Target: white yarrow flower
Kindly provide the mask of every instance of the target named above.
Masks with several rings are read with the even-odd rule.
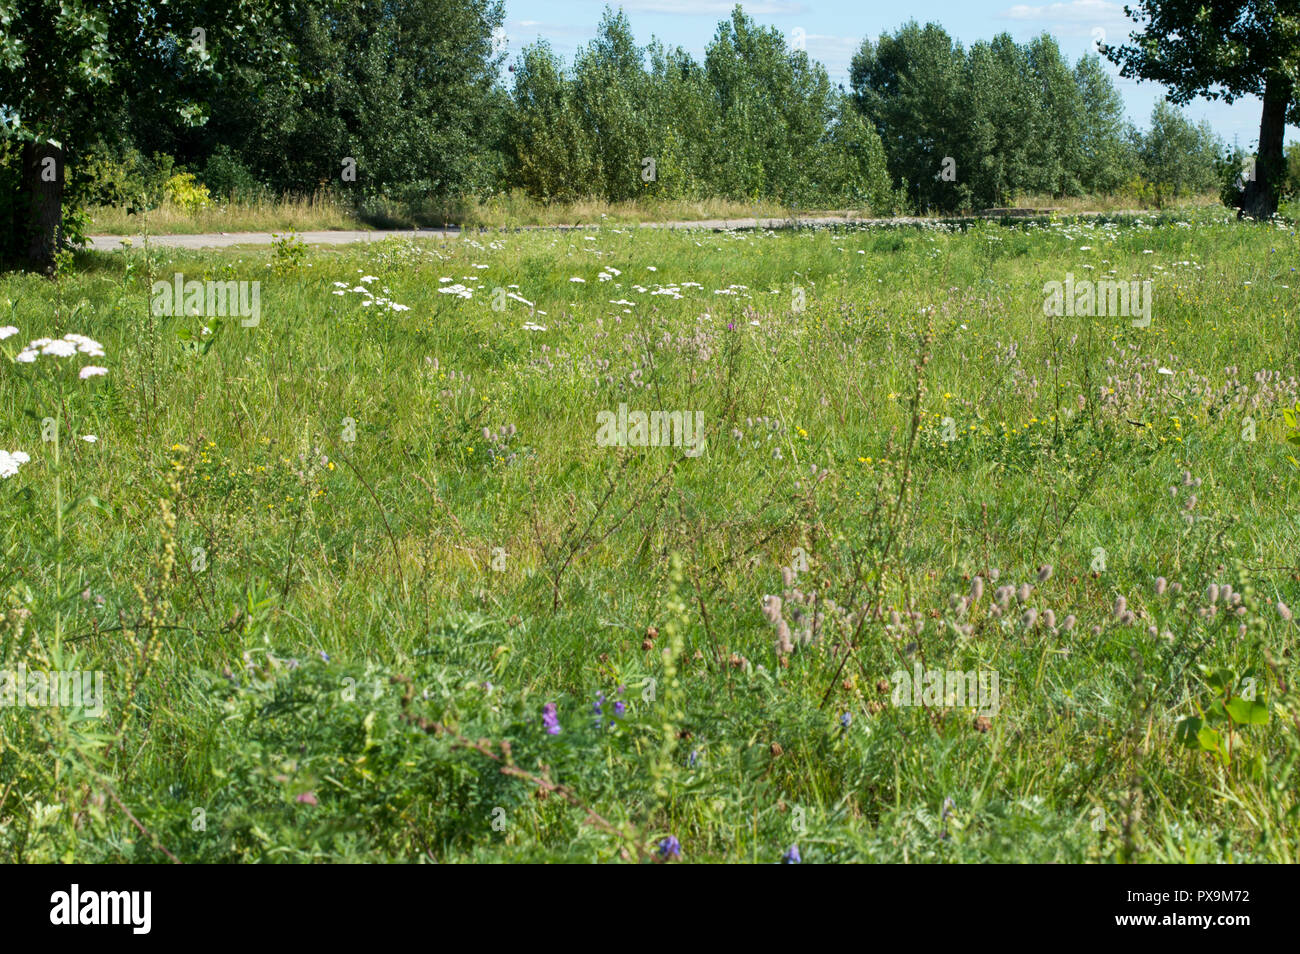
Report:
[[[20,450],[11,452],[0,450],[0,478],[8,478],[15,475],[21,465],[30,461],[30,456]]]

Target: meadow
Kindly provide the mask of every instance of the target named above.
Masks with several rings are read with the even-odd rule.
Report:
[[[1218,208],[1137,217],[946,227],[663,232],[612,227],[307,249],[288,237],[273,247],[188,252],[143,245],[70,259],[56,281],[7,274],[0,289],[0,671],[102,673],[101,706],[6,703],[0,715],[0,858],[12,862],[596,861],[657,862],[1299,862],[1296,518],[1300,244],[1290,223],[1242,224]],[[1044,285],[1071,277],[1152,282],[1151,321],[1044,314]],[[260,282],[259,316],[154,315],[153,285],[184,281]],[[598,415],[698,411],[704,438],[694,447],[598,441]],[[996,699],[962,697],[952,680],[911,696],[897,690],[913,672],[995,675]]]

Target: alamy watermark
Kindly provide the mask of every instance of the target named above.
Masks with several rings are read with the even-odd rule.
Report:
[[[151,933],[151,890],[107,891],[81,890],[79,883],[71,883],[70,890],[53,892],[50,897],[51,909],[49,917],[50,923],[57,926],[98,925],[122,925],[131,927],[133,933],[139,935]]]
[[[597,412],[596,421],[598,426],[596,442],[599,447],[655,447],[668,446],[683,447],[687,457],[698,457],[703,451],[703,415],[701,411],[629,411],[627,403],[621,403],[617,413],[606,410]]]
[[[1050,316],[1131,317],[1133,327],[1148,327],[1151,323],[1153,291],[1151,280],[1125,282],[1116,280],[1080,280],[1076,282],[1072,273],[1067,273],[1065,282],[1049,281],[1043,285],[1044,300],[1043,313]]]
[[[173,282],[157,281],[151,287],[151,307],[153,316],[240,317],[242,327],[256,327],[260,322],[260,281],[246,281],[184,280],[183,273],[174,273]]]
[[[926,670],[916,662],[911,673],[905,670],[896,671],[890,676],[893,683],[892,703],[896,706],[925,706],[933,708],[955,707],[959,708],[972,707],[977,709],[979,715],[995,717],[1000,709],[999,672],[995,670],[961,671]]]
[[[53,671],[29,670],[25,664],[19,664],[16,670],[0,670],[0,708],[17,706],[34,708],[67,707],[83,709],[87,716],[97,718],[103,714],[103,671]]]

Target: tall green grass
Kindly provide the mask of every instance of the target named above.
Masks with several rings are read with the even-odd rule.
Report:
[[[1293,504],[1298,484],[1282,410],[1296,405],[1297,241],[1291,226],[1247,226],[1210,211],[1132,220],[1009,227],[653,233],[615,227],[323,249],[83,254],[54,286],[27,276],[0,280],[1,323],[21,332],[0,343],[0,448],[32,455],[0,488],[0,668],[101,670],[107,691],[99,719],[65,707],[12,707],[0,719],[0,851],[10,861],[659,860],[670,835],[687,861],[778,861],[796,844],[805,861],[1299,861],[1295,831],[1296,631],[1276,604],[1300,604]],[[1154,282],[1153,320],[1044,316],[1044,282],[1107,276]],[[261,281],[261,319],[150,316],[151,283],[183,278]],[[631,409],[700,411],[706,450],[599,447],[596,415]],[[970,705],[895,705],[894,675],[922,669],[999,673],[1000,705],[991,718]],[[28,340],[80,331],[103,343],[108,375],[80,381],[66,359],[10,360]],[[780,596],[794,651],[780,654],[763,597]],[[41,436],[44,418],[56,419],[60,457]],[[1242,598],[1207,600],[1208,584],[1229,584]]]

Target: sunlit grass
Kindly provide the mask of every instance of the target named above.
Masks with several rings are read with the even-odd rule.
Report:
[[[57,709],[6,713],[4,769],[0,851],[10,860],[298,860],[607,860],[653,858],[671,834],[686,860],[777,861],[795,843],[806,861],[1298,861],[1293,765],[1300,743],[1296,714],[1296,628],[1276,606],[1300,604],[1293,500],[1300,486],[1281,410],[1295,405],[1299,245],[1291,227],[1239,225],[1222,209],[1108,223],[755,232],[647,232],[620,226],[314,249],[298,262],[281,249],[88,253],[54,286],[29,276],[0,280],[6,357],[34,338],[87,330],[105,347],[108,371],[63,396],[66,439],[58,472],[41,424],[61,395],[40,368],[0,359],[0,448],[32,457],[0,486],[2,665],[103,670],[106,716],[77,724]],[[1043,283],[1111,275],[1154,281],[1153,322],[1043,315]],[[1234,728],[1228,759],[1181,742],[1178,723],[1215,704],[1205,666],[1255,681],[1270,721]],[[261,281],[261,324],[213,316],[149,317],[150,283],[196,279]],[[596,415],[629,409],[701,411],[708,445],[698,458],[671,447],[600,447]],[[1000,674],[1000,709],[895,706],[890,680],[914,667]],[[60,594],[51,546],[56,473],[66,502]],[[795,648],[783,654],[763,597],[780,596]],[[1209,583],[1229,583],[1243,598],[1208,601]],[[144,838],[107,794],[111,789],[152,834]]]

